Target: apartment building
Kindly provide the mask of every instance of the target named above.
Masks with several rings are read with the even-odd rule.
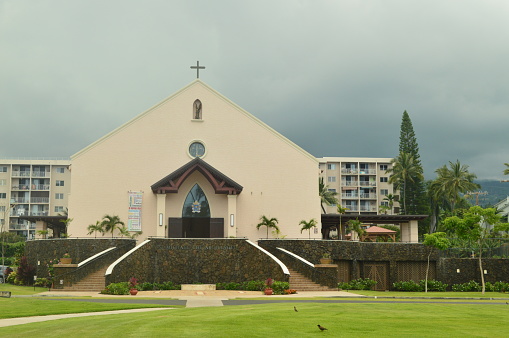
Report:
[[[392,214],[399,214],[399,202],[394,202],[392,210],[388,209],[390,201],[384,200],[388,194],[399,195],[399,193],[394,191],[393,185],[388,182],[389,176],[387,169],[391,168],[391,158],[373,158],[341,157],[324,157],[318,159],[319,163],[320,175],[323,179],[329,190],[336,192],[336,196],[341,206],[347,209],[346,214],[379,214],[383,213]],[[337,205],[328,206],[324,204],[326,213],[337,213]],[[386,206],[388,210],[381,210],[380,206]]]
[[[28,239],[34,238],[35,232],[35,224],[34,220],[38,217],[56,216],[66,210],[68,203],[68,196],[70,192],[70,159],[0,159],[0,223],[3,231],[7,231],[6,226],[10,232],[14,232]],[[29,220],[24,217],[29,217]]]

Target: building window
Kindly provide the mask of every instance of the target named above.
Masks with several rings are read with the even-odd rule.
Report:
[[[0,212],[5,212],[6,210],[6,206],[0,206]]]
[[[7,167],[5,166],[0,166],[0,172],[7,172]]]
[[[55,206],[55,209],[54,207],[55,212],[62,212],[64,211],[64,207],[62,206]]]
[[[202,105],[201,101],[197,99],[197,100],[194,101],[193,106],[193,119],[197,120],[201,120],[202,118]]]
[[[336,169],[336,165],[334,164],[328,164],[327,167],[328,170],[334,170]]]
[[[332,192],[336,192],[336,189],[328,189],[328,191]]]
[[[56,186],[64,186],[64,181],[62,180],[57,180],[56,182]]]
[[[65,168],[61,167],[57,167],[56,170],[57,173],[63,173],[65,172]]]
[[[389,202],[385,201],[382,201],[381,204],[381,206],[385,206],[388,207],[389,206]]]
[[[385,171],[388,169],[388,165],[386,164],[380,164],[380,170]]]
[[[62,193],[56,193],[55,195],[55,199],[64,199],[64,194]]]
[[[386,177],[380,177],[380,182],[385,183],[383,182],[388,182],[388,178]]]
[[[6,184],[6,180],[4,179],[0,179],[0,186],[5,186]]]
[[[388,194],[388,189],[382,189],[381,188],[380,193],[382,196],[387,196]]]
[[[328,178],[328,182],[336,182],[336,177],[334,176],[329,176]]]
[[[0,193],[0,199],[6,199],[6,193]]]

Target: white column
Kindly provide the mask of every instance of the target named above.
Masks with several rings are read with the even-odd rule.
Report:
[[[237,195],[227,195],[228,201],[228,216],[226,220],[225,221],[225,237],[229,237],[231,236],[236,237],[237,221]]]
[[[157,205],[156,226],[157,232],[156,230],[156,235],[159,237],[167,237],[167,230],[166,207],[166,194],[156,194],[157,198]]]
[[[402,223],[400,224],[401,234],[401,242],[414,243],[418,243],[418,221],[416,220],[412,220],[407,223]]]

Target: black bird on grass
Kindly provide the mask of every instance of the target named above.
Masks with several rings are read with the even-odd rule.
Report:
[[[297,309],[294,305],[294,311],[297,312],[299,311]]]
[[[318,327],[321,331],[328,330],[328,329],[318,324],[317,327],[318,325]]]

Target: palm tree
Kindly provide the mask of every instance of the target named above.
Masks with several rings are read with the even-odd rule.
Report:
[[[389,179],[389,183],[395,184],[395,187],[401,191],[403,200],[403,214],[406,214],[407,206],[407,183],[414,183],[418,179],[423,179],[423,170],[421,166],[416,162],[413,156],[409,153],[401,152],[398,157],[391,160],[392,168],[389,168],[386,172],[391,174]]]
[[[317,223],[316,218],[315,220],[314,218],[309,221],[301,220],[299,224],[300,225],[302,225],[301,232],[301,234],[304,230],[308,230],[309,238],[310,240],[310,232],[311,228],[316,227]]]
[[[465,193],[471,190],[479,189],[480,185],[472,181],[478,176],[468,171],[468,165],[462,165],[458,160],[454,162],[449,161],[449,168],[445,165],[439,168],[435,172],[437,173],[437,177],[433,183],[436,197],[442,197],[447,200],[450,206],[453,213],[456,205],[460,198],[460,193]]]
[[[350,230],[356,232],[360,241],[362,241],[362,238],[363,236],[366,232],[367,231],[362,228],[362,222],[357,219],[355,220],[352,219],[348,221],[348,223]]]
[[[270,219],[265,216],[261,216],[260,220],[261,222],[256,226],[258,230],[261,226],[266,226],[267,230],[267,239],[268,237],[268,232],[269,228],[273,228],[277,231],[279,231],[279,229],[277,225],[278,224],[278,220],[275,218],[270,218]]]
[[[395,202],[395,196],[392,194],[388,194],[383,200],[388,202],[388,205],[391,215],[393,211],[394,200]]]
[[[340,216],[339,219],[340,220],[339,229],[340,230],[338,238],[342,239],[343,241],[344,237],[345,232],[342,225],[342,215],[346,213],[349,209],[350,208],[342,207],[339,203],[337,206],[337,211]]]
[[[504,163],[504,164],[507,168],[505,169],[503,173],[505,174],[503,175],[509,175],[509,163]]]
[[[119,216],[115,215],[105,215],[101,224],[105,232],[111,232],[113,239],[113,236],[114,230],[120,227],[120,225],[124,226],[126,224],[120,220]]]
[[[326,213],[325,209],[323,205],[324,203],[328,205],[338,204],[338,199],[336,198],[337,192],[329,190],[327,185],[324,184],[324,178],[320,176],[319,181],[319,193],[321,200],[321,206],[324,214]]]
[[[96,221],[96,224],[90,224],[87,228],[88,231],[89,229],[88,235],[92,235],[90,234],[94,233],[94,238],[96,238],[96,236],[97,232],[102,233],[100,234],[104,235],[105,231],[101,223],[102,222]]]

